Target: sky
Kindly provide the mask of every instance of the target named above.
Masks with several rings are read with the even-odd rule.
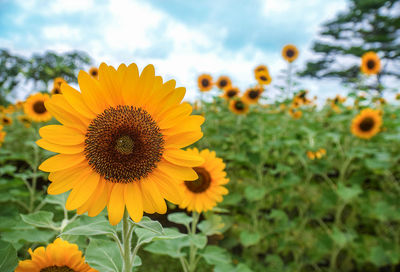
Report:
[[[93,58],[95,67],[102,62],[115,66],[124,63],[136,62],[141,70],[148,64],[154,64],[157,74],[162,76],[165,80],[175,79],[178,86],[187,87],[187,100],[195,98],[198,92],[197,85],[197,76],[203,73],[209,73],[215,78],[221,75],[228,75],[232,80],[234,85],[243,90],[255,84],[253,69],[260,64],[268,65],[274,85],[283,83],[279,76],[288,65],[281,57],[281,48],[287,44],[295,44],[301,53],[295,64],[296,69],[301,69],[313,56],[311,48],[313,42],[317,37],[322,23],[335,17],[338,12],[347,8],[345,0],[209,0],[196,1],[182,0],[149,0],[145,1],[123,0],[51,0],[0,0],[0,47],[9,49],[13,53],[29,56],[33,53],[41,53],[49,49],[60,53],[72,50],[81,50],[86,52]],[[301,79],[301,86],[309,90],[312,94],[323,98],[345,92],[335,80],[318,81]],[[270,86],[266,89],[271,89],[275,86]]]

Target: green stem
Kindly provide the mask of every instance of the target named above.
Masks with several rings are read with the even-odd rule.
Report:
[[[290,96],[292,81],[292,63],[290,62],[288,62],[288,67],[287,84],[287,98],[291,97]]]
[[[197,261],[196,260],[197,248],[192,241],[192,238],[190,244],[189,260],[189,264],[188,271],[190,272],[194,272],[196,268]],[[191,226],[191,230],[189,234],[194,236],[196,233],[196,229],[200,214],[194,211],[192,214],[193,221],[192,222]]]
[[[132,268],[131,259],[131,240],[129,218],[128,212],[125,210],[123,217],[122,233],[123,251],[123,271],[126,272],[131,272]]]

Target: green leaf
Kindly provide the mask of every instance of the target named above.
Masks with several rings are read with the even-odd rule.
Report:
[[[0,271],[5,271],[3,272],[10,271],[14,271],[14,270],[18,263],[18,260],[17,253],[14,247],[9,243],[0,240]]]
[[[372,263],[379,267],[382,266],[390,264],[390,259],[383,248],[379,246],[374,246],[376,247],[372,247],[370,251],[370,259]]]
[[[231,262],[231,257],[228,252],[224,249],[217,246],[216,246],[211,245],[206,247],[203,253],[201,253],[202,256],[207,263],[211,265],[226,264],[232,263]]]
[[[62,234],[63,235],[81,235],[90,236],[110,234],[116,234],[116,227],[111,226],[108,220],[101,216],[93,217],[83,216],[77,220],[70,225],[66,227]]]
[[[349,202],[355,198],[360,194],[362,193],[362,190],[359,185],[354,185],[350,187],[347,187],[340,183],[339,183],[337,188],[337,192],[338,196],[344,200],[345,202]]]
[[[207,243],[207,237],[204,235],[200,234],[196,234],[194,235],[190,235],[188,236],[190,241],[198,248],[201,249],[205,247]]]
[[[173,239],[182,238],[186,236],[185,234],[182,234],[176,230],[171,228],[167,228],[163,230],[162,234],[157,233],[152,231],[148,229],[140,228],[135,228],[135,232],[138,238],[137,244],[142,244],[149,243],[153,241],[160,240]]]
[[[52,229],[56,228],[55,223],[54,225],[53,218],[54,214],[52,212],[44,211],[39,211],[34,213],[26,215],[22,214],[20,214],[21,217],[23,221],[33,226],[41,228],[48,228]]]
[[[178,224],[182,224],[188,227],[189,227],[189,225],[193,220],[191,216],[190,218],[187,214],[180,212],[176,213],[173,213],[168,215],[168,220],[170,221]]]
[[[338,228],[334,227],[331,236],[334,242],[341,248],[345,247],[346,245],[350,243],[355,239],[355,235],[351,233],[346,233],[339,230]]]
[[[57,195],[47,195],[45,199],[45,202],[52,204],[58,205],[62,207],[65,207],[65,204],[68,197],[68,192],[65,193]]]
[[[104,272],[113,272],[122,271],[122,258],[120,252],[116,243],[112,241],[108,240],[97,239],[91,238],[90,242],[85,254],[85,258],[89,265],[98,270]]]
[[[173,258],[179,258],[187,255],[183,252],[180,251],[184,247],[188,247],[189,243],[188,239],[182,238],[183,239],[161,240],[155,241],[148,245],[144,247],[144,250],[156,254],[169,256]]]
[[[158,234],[163,234],[163,228],[161,224],[157,221],[152,220],[148,217],[147,216],[143,216],[142,220],[139,222],[134,224],[140,227],[151,231]]]
[[[255,187],[250,185],[246,187],[244,193],[247,200],[252,201],[258,201],[262,199],[265,195],[267,191],[265,187]]]
[[[208,219],[203,221],[197,225],[201,232],[207,236],[210,236],[216,234],[220,234],[225,225],[222,220],[221,216],[220,216],[213,214]]]
[[[259,233],[246,231],[244,231],[240,233],[240,241],[242,244],[242,245],[246,247],[251,246],[256,244],[260,241],[261,237]]]

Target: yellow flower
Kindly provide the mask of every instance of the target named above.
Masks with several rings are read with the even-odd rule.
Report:
[[[258,88],[251,88],[245,91],[247,92],[244,93],[242,98],[245,103],[250,104],[256,104],[261,96],[261,94],[262,90]]]
[[[11,125],[13,121],[12,120],[11,118],[5,115],[1,115],[3,116],[0,116],[0,124],[3,125]]]
[[[45,106],[45,102],[49,100],[50,99],[48,95],[40,93],[35,93],[37,94],[32,95],[28,98],[24,104],[24,111],[26,115],[34,121],[37,122],[44,122],[49,121],[52,117],[51,113],[49,112]]]
[[[54,94],[52,95],[57,94],[61,94],[61,88],[58,86],[54,86],[51,92],[51,94]]]
[[[255,78],[260,85],[269,85],[271,83],[272,79],[268,72],[262,72],[264,71],[260,72],[259,72],[255,74]]]
[[[302,111],[294,109],[295,108],[290,108],[289,110],[289,114],[291,115],[293,119],[300,119],[302,115]]]
[[[380,60],[378,56],[375,52],[369,51],[371,52],[367,52],[362,56],[361,63],[361,70],[364,74],[368,75],[372,75],[377,74],[380,72],[381,68]]]
[[[400,100],[400,93],[396,94],[395,98],[396,100]]]
[[[205,92],[211,90],[213,86],[213,80],[211,76],[207,74],[203,74],[198,77],[198,86],[200,90],[200,91]]]
[[[89,74],[94,78],[98,79],[98,68],[96,67],[91,67],[89,71]]]
[[[63,83],[67,83],[66,82],[63,78],[59,77],[58,77],[54,79],[53,83],[53,87],[56,87],[60,88]]]
[[[81,252],[76,244],[72,244],[59,238],[57,238],[53,243],[49,244],[46,248],[42,247],[38,247],[33,252],[30,248],[28,251],[31,257],[29,260],[20,261],[14,272],[49,272],[53,271],[68,272],[97,272],[97,270],[93,269],[85,262],[85,258],[83,257]]]
[[[322,157],[322,153],[319,151],[317,151],[314,153],[316,158],[319,159]]]
[[[217,157],[215,152],[205,149],[200,152],[197,148],[196,148],[186,150],[194,155],[204,157],[204,164],[194,168],[199,178],[191,181],[185,181],[182,185],[184,192],[184,198],[182,202],[179,206],[181,208],[187,208],[188,211],[204,212],[213,208],[217,203],[222,201],[223,197],[222,196],[227,194],[228,190],[223,186],[229,182],[229,178],[226,178],[225,165],[222,159]]]
[[[27,128],[29,128],[31,126],[31,122],[32,122],[30,118],[26,115],[20,115],[17,117],[20,122]]]
[[[232,99],[229,104],[229,108],[233,113],[238,114],[240,115],[245,114],[249,111],[249,105],[244,102],[241,98],[235,98],[237,99]]]
[[[315,158],[315,154],[311,151],[307,151],[307,153],[306,153],[308,158],[311,160],[314,160]]]
[[[231,81],[229,77],[225,76],[220,76],[217,81],[216,84],[218,88],[224,90],[226,88],[230,87],[231,85]]]
[[[287,44],[289,45],[284,46],[282,50],[282,55],[285,60],[289,62],[292,62],[298,58],[299,52],[295,45]]]
[[[3,127],[4,126],[0,125],[0,147],[4,141],[5,137],[7,133],[4,131],[3,132]]]
[[[235,87],[231,87],[233,86],[226,88],[222,97],[226,99],[226,100],[230,100],[231,99],[238,96],[240,92],[239,88]]]
[[[360,138],[365,139],[369,139],[378,133],[382,124],[382,116],[380,115],[378,110],[374,110],[369,108],[361,111],[361,113],[359,114],[352,120],[351,131],[354,135]]]
[[[10,114],[14,112],[15,110],[15,109],[14,105],[11,104],[9,105],[5,108],[4,108],[2,112],[5,114]]]
[[[259,65],[254,69],[254,73],[255,75],[260,72],[264,72],[269,73],[269,71],[267,67],[268,66],[263,65]]]
[[[326,155],[326,149],[322,148],[320,148],[319,151],[322,155]]]
[[[54,152],[61,153],[46,160],[38,168],[43,171],[51,172],[48,179],[52,182],[48,188],[48,194],[58,194],[71,190],[65,206],[69,210],[77,209],[78,215],[87,212],[89,216],[96,216],[107,206],[109,220],[112,225],[118,224],[122,218],[126,207],[131,218],[136,222],[141,220],[143,213],[164,213],[168,210],[164,199],[178,205],[182,199],[181,185],[184,180],[195,180],[199,178],[193,168],[203,163],[203,159],[181,149],[199,140],[203,136],[200,125],[204,122],[204,117],[191,115],[192,109],[190,104],[181,102],[186,92],[185,87],[175,88],[175,81],[171,80],[163,83],[161,76],[156,76],[153,65],[146,66],[140,75],[136,64],[129,65],[121,64],[117,69],[102,62],[99,68],[99,80],[95,79],[82,70],[79,74],[78,81],[81,93],[67,84],[62,85],[62,95],[56,95],[46,102],[46,107],[62,125],[52,125],[43,127],[38,131],[42,138],[36,142],[40,147]]]

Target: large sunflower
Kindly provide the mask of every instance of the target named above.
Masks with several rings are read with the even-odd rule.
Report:
[[[224,90],[226,88],[230,87],[232,83],[231,82],[230,78],[226,76],[220,76],[217,81],[216,84],[218,88]]]
[[[262,89],[258,88],[250,88],[243,94],[242,98],[245,103],[250,104],[256,104],[260,98],[261,97]]]
[[[89,74],[94,78],[98,79],[98,72],[99,74],[98,69],[97,67],[91,67],[89,71]]]
[[[49,178],[52,182],[48,189],[48,194],[59,194],[72,189],[65,207],[70,210],[76,209],[79,214],[87,211],[89,216],[96,216],[107,206],[110,223],[115,226],[121,219],[126,207],[132,219],[136,222],[140,221],[144,212],[151,213],[165,213],[167,208],[164,198],[178,205],[182,199],[180,184],[185,180],[195,180],[199,177],[192,168],[203,163],[203,159],[180,149],[193,143],[203,136],[200,125],[204,122],[203,116],[191,116],[192,108],[188,103],[181,103],[186,91],[184,87],[176,88],[174,79],[164,83],[161,77],[155,75],[153,65],[146,66],[140,76],[136,64],[120,65],[117,70],[113,67],[102,63],[99,68],[99,81],[82,71],[78,74],[78,81],[81,93],[67,84],[62,85],[62,95],[54,95],[46,104],[46,108],[63,124],[46,126],[40,129],[39,133],[42,138],[36,143],[43,148],[60,154],[48,159],[40,165],[39,169],[50,173]]]
[[[81,252],[76,244],[72,244],[59,238],[57,238],[53,243],[49,244],[46,248],[42,247],[38,247],[33,252],[30,248],[28,251],[31,256],[29,260],[20,261],[14,272],[87,272],[96,272],[97,270],[93,269],[85,262],[85,258],[83,257]]]
[[[264,71],[263,71],[255,74],[255,78],[260,85],[269,85],[271,83],[272,79],[268,72]]]
[[[235,87],[231,87],[233,86],[226,88],[222,97],[226,99],[226,100],[230,100],[231,99],[238,96],[240,92],[239,88]]]
[[[299,52],[295,45],[287,44],[289,45],[284,46],[282,50],[282,55],[285,60],[289,62],[292,62],[298,58]]]
[[[246,103],[240,98],[235,98],[237,99],[232,99],[229,104],[229,107],[232,112],[236,114],[246,114],[249,110],[249,105]]]
[[[354,135],[360,138],[365,139],[369,139],[378,133],[382,124],[382,117],[380,114],[379,110],[375,110],[371,109],[368,108],[363,110],[352,120],[351,131]]]
[[[227,184],[230,179],[226,178],[225,165],[221,158],[216,157],[216,152],[205,149],[200,152],[196,147],[192,149],[187,149],[187,151],[194,155],[204,157],[204,163],[194,169],[198,175],[198,179],[184,182],[182,186],[184,190],[184,198],[179,208],[187,208],[188,211],[196,211],[199,213],[212,209],[219,202],[223,199],[222,195],[226,195],[229,191],[221,185]]]
[[[211,76],[212,75],[204,74],[203,74],[198,77],[198,86],[200,90],[200,91],[205,92],[211,90],[213,86],[213,80]]]
[[[375,52],[369,51],[371,52],[366,52],[362,57],[361,66],[361,70],[364,74],[371,75],[377,74],[380,72],[381,68],[380,60],[378,56]]]
[[[38,122],[44,122],[48,121],[52,118],[52,114],[49,112],[45,106],[45,102],[49,100],[50,99],[48,95],[40,93],[35,93],[37,94],[32,95],[28,98],[24,104],[24,111],[26,115],[30,117],[33,121]]]

